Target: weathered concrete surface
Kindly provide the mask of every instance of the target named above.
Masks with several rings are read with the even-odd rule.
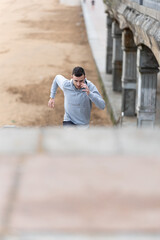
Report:
[[[12,236],[4,238],[4,240],[54,240],[77,240],[159,240],[160,235],[158,234],[117,234],[100,234],[102,235],[95,234],[97,235],[87,234],[51,234],[47,233],[49,234],[24,234],[16,236]]]
[[[121,157],[92,157],[88,156],[82,157],[75,157],[72,155],[67,157],[45,156],[38,155],[26,159],[23,168],[20,187],[19,187],[16,201],[10,222],[10,228],[14,231],[49,231],[72,232],[89,232],[126,231],[156,231],[160,230],[160,190],[156,183],[160,181],[159,171],[160,163],[158,159],[147,158]]]
[[[158,9],[152,9],[148,10],[148,8],[132,2],[133,1],[127,0],[122,1],[116,0],[112,1],[108,0],[104,1],[106,2],[107,11],[113,18],[117,19],[120,24],[120,28],[123,29],[127,28],[127,27],[131,29],[134,35],[134,38],[136,45],[143,44],[150,48],[154,54],[160,66],[160,53],[159,55],[160,47],[160,40],[159,36],[160,30],[160,15]]]
[[[159,144],[160,138],[159,129],[152,130],[120,129],[92,128],[87,130],[80,128],[44,128],[40,129],[16,128],[0,130],[0,235],[2,240],[17,240],[58,239],[65,240],[70,239],[89,240],[102,240],[106,239],[117,240],[122,240],[131,239],[140,240],[144,239],[150,240],[159,239],[160,227],[160,190],[159,186],[160,178],[159,172],[160,166],[160,155]],[[17,143],[22,143],[17,147]],[[23,147],[28,144],[27,148]]]
[[[72,239],[86,240],[90,239],[97,240],[109,239],[113,240],[140,239],[151,240],[158,239],[160,230],[160,187],[159,189],[160,176],[159,172],[160,166],[160,151],[159,146],[160,138],[159,129],[151,130],[120,129],[92,128],[88,129],[76,128],[35,128],[31,129],[25,128],[6,128],[0,130],[0,234],[2,240],[16,240],[59,239],[63,240]]]
[[[52,154],[77,154],[82,156],[87,154],[94,155],[122,155],[147,156],[154,157],[152,156],[160,157],[160,152],[159,145],[160,139],[159,128],[149,130],[149,129],[140,130],[133,128],[123,129],[98,127],[86,129],[80,128],[73,129],[67,128],[68,129],[58,128],[46,128],[40,128],[42,129],[34,128],[30,129],[26,128],[12,129],[0,129],[0,154],[15,155],[32,154],[45,151]]]
[[[136,111],[135,106],[136,108],[136,89],[137,85],[136,81],[137,75],[137,70],[136,66],[137,58],[137,48],[135,45],[133,38],[133,33],[128,29],[127,29],[122,32],[122,41],[123,57],[123,61],[122,82],[122,112],[123,112],[125,116],[135,116]]]
[[[0,232],[2,231],[4,226],[6,222],[8,217],[8,213],[9,209],[8,208],[10,199],[12,196],[12,191],[14,180],[15,175],[17,168],[17,158],[15,157],[0,157]]]
[[[36,151],[39,147],[39,135],[40,133],[38,128],[30,129],[32,128],[25,128],[25,130],[23,131],[19,128],[1,128],[0,131],[0,136],[1,134],[0,141],[0,152],[5,154],[6,153],[17,154],[22,153],[32,153]],[[8,132],[9,134],[9,135],[7,134]],[[27,145],[26,143],[27,141]]]

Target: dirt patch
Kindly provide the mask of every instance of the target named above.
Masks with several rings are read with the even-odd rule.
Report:
[[[48,99],[49,90],[49,85],[51,85],[53,77],[52,79],[46,79],[41,82],[37,84],[28,84],[24,86],[12,87],[8,88],[8,92],[12,94],[17,94],[18,96],[17,100],[24,103],[29,104],[40,105],[44,105],[46,106]]]
[[[63,9],[64,8],[59,9],[55,9],[54,13],[54,17],[49,15],[45,18],[38,21],[21,21],[21,23],[28,25],[29,28],[34,28],[35,33],[29,33],[24,36],[31,39],[42,39],[57,42],[68,42],[78,44],[86,44],[87,42],[87,37],[85,29],[83,17],[81,9],[78,7],[66,7]]]

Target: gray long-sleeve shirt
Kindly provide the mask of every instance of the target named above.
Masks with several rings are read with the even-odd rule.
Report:
[[[58,86],[61,88],[64,93],[64,109],[65,107],[64,121],[71,121],[75,124],[80,125],[88,125],[90,120],[90,116],[92,105],[92,101],[98,108],[103,109],[105,108],[105,102],[102,98],[95,85],[89,81],[87,79],[85,83],[86,83],[90,91],[91,92],[88,96],[87,93],[82,91],[82,89],[78,89],[74,86],[72,78],[70,81],[61,75],[57,75],[53,81],[51,88],[51,92],[50,96],[51,98],[55,98],[56,93]]]

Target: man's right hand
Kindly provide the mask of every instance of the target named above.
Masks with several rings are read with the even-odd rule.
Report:
[[[54,108],[54,99],[52,98],[50,98],[48,102],[48,106],[51,108]]]

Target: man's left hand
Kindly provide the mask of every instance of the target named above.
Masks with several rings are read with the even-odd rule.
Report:
[[[88,96],[90,92],[90,91],[87,85],[88,84],[82,83],[81,86],[82,89],[83,87],[82,91],[86,92]]]

